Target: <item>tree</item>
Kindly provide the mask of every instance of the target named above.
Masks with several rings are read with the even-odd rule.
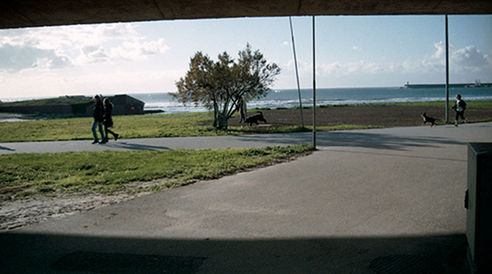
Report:
[[[259,50],[252,51],[251,47],[248,43],[246,48],[238,53],[238,58],[236,61],[230,57],[227,52],[218,55],[218,61],[213,61],[205,54],[198,52],[190,59],[189,69],[186,74],[185,77],[176,82],[177,92],[172,95],[184,104],[191,102],[196,106],[200,104],[214,111],[214,119],[213,126],[218,129],[227,129],[227,122],[238,108],[238,104],[241,99],[247,102],[253,99],[259,99],[264,97],[271,91],[271,87],[276,77],[280,72],[280,68],[274,63],[268,63]]]

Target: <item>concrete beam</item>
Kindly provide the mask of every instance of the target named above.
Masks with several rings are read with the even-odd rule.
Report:
[[[77,1],[63,0],[2,0],[0,4],[0,29],[12,28],[61,25],[120,22],[186,19],[213,18],[306,15],[394,15],[417,14],[492,14],[492,0],[403,0],[295,0],[154,0],[81,0]]]

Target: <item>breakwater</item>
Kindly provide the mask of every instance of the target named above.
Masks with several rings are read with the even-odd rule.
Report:
[[[486,88],[488,87],[492,87],[492,83],[472,83],[474,84],[468,83],[457,83],[455,84],[449,84],[450,89],[451,88],[477,88],[482,87]],[[430,88],[445,88],[446,84],[410,84],[406,83],[402,88],[411,88],[415,89]]]
[[[83,117],[92,116],[93,108],[94,104],[91,97],[83,96],[62,96],[57,98],[37,99],[24,101],[8,102],[0,103],[0,112],[9,113],[14,113],[58,116],[69,117]],[[113,113],[115,115],[144,114],[144,102],[127,95],[115,95],[106,97],[114,104]]]

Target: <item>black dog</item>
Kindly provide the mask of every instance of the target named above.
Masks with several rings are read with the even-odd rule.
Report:
[[[260,124],[257,122],[261,121],[265,123],[266,124],[267,122],[263,115],[261,111],[258,111],[258,113],[245,119],[245,123],[249,123],[251,127],[253,123],[258,124]]]
[[[434,126],[437,119],[427,116],[425,112],[424,112],[419,116],[421,116],[423,120],[423,122],[424,126],[427,122],[431,123],[431,126]]]

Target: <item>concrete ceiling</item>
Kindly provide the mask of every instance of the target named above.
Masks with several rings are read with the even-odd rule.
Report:
[[[131,0],[0,0],[0,29],[42,26],[97,23],[161,20],[208,18],[244,17],[303,15],[392,15],[415,14],[492,14],[492,0],[273,0]]]

